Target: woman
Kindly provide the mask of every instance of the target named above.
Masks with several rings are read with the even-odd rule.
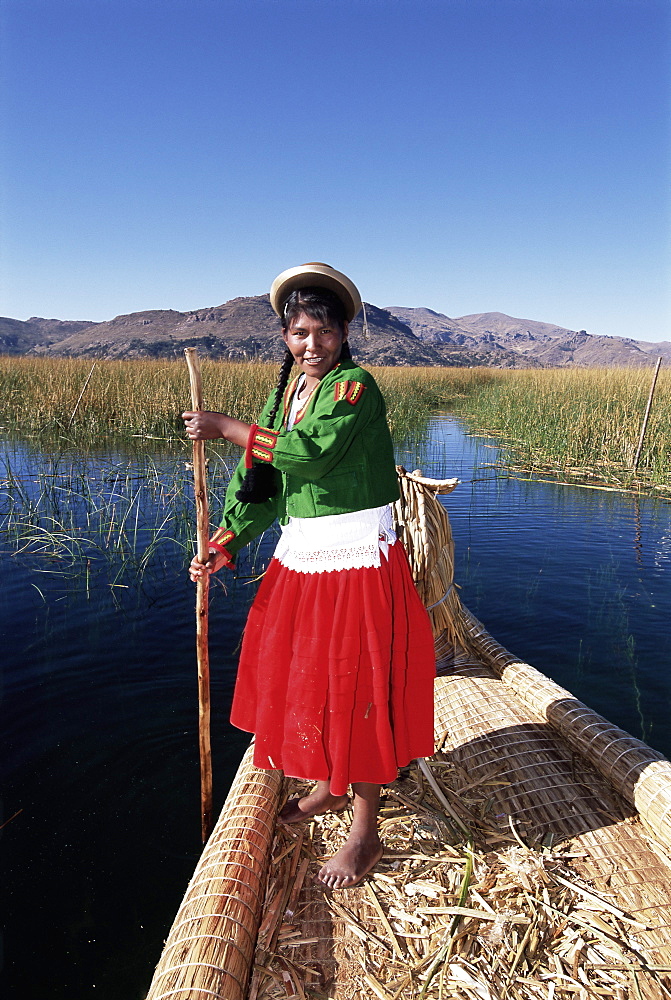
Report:
[[[191,579],[233,564],[233,555],[279,517],[283,533],[249,614],[243,641],[231,714],[232,724],[255,735],[255,764],[260,768],[281,768],[287,775],[317,781],[310,795],[288,801],[279,816],[290,824],[349,805],[348,785],[353,791],[353,821],[347,842],[320,870],[317,879],[330,889],[355,886],[379,861],[384,851],[377,829],[380,788],[413,758],[433,754],[433,682],[435,667],[431,626],[413,585],[405,552],[393,533],[390,504],[398,497],[398,484],[383,400],[373,377],[350,360],[347,326],[362,306],[354,283],[326,264],[314,263],[283,271],[271,288],[271,304],[280,317],[287,351],[278,382],[257,423],[250,425],[226,414],[190,411],[182,414],[191,440],[223,437],[246,450],[227,490],[222,526],[212,535],[208,562],[191,561]],[[299,371],[288,385],[294,365]]]

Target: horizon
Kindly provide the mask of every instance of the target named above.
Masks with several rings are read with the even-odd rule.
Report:
[[[3,316],[97,322],[154,308],[190,312],[263,291],[280,271],[304,260],[325,260],[354,279],[366,302],[403,302],[453,318],[492,312],[600,335],[655,342],[671,339],[671,6],[664,0],[344,0],[161,0],[6,0],[0,8],[2,63],[0,194],[3,215],[0,288]]]

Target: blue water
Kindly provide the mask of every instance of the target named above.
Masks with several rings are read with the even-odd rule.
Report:
[[[91,456],[54,467],[45,456],[8,443],[0,460],[0,516],[40,501],[62,539],[58,553],[36,539],[21,553],[10,536],[1,544],[0,634],[4,684],[2,882],[5,893],[3,995],[74,1000],[143,997],[173,916],[200,851],[194,591],[185,574],[193,513],[183,456],[153,459],[152,469],[121,455]],[[399,462],[438,477],[457,475],[463,483],[446,498],[456,544],[456,577],[463,600],[499,641],[615,722],[669,755],[671,582],[671,506],[648,498],[504,478],[496,468],[496,442],[466,436],[456,420],[436,419],[428,446],[398,449]],[[213,588],[210,618],[215,808],[219,809],[248,738],[227,725],[237,646],[254,585],[251,579],[274,544],[269,537],[259,552],[239,561],[239,577]],[[221,486],[222,463],[213,463],[213,490]],[[122,544],[114,551],[116,537],[134,541],[135,554]],[[46,509],[45,482],[53,485]]]

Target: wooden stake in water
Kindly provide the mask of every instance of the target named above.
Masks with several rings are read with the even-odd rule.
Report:
[[[637,449],[633,465],[634,472],[637,471],[644,440],[647,428],[650,413],[658,375],[662,361],[662,357],[658,357],[656,366],[651,385],[646,409],[642,425]]]
[[[212,769],[210,731],[210,694],[208,628],[209,574],[205,573],[199,579],[197,585],[196,616],[199,716],[199,737],[201,792],[201,823],[202,843],[206,843],[212,828]],[[194,486],[197,522],[197,549],[199,562],[206,563],[209,557],[209,518],[205,466],[204,441],[193,441]],[[190,379],[192,411],[202,410],[202,383],[199,362],[196,348],[186,348],[185,353]]]

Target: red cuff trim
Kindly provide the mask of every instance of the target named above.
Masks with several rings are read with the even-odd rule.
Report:
[[[225,557],[224,565],[228,568],[235,569],[233,557],[226,547],[236,536],[233,530],[220,527],[213,534],[209,542],[209,548],[221,554]]]
[[[264,427],[259,427],[256,432],[254,443],[272,449],[274,448],[277,442],[278,433]]]
[[[234,569],[235,567],[232,556],[225,547],[217,543],[211,542],[209,544],[209,548],[213,549],[225,557],[224,565],[228,568]]]
[[[251,424],[245,451],[245,468],[249,469],[253,467],[252,450],[253,448],[255,435],[258,430],[258,424]]]
[[[277,442],[278,434],[270,429],[253,424],[251,428],[247,444],[245,455],[245,468],[252,468],[254,458],[267,463],[271,463],[273,459],[273,450]]]
[[[236,536],[235,532],[230,529],[219,527],[213,534],[210,540],[210,545],[218,544],[224,546],[228,545]]]

